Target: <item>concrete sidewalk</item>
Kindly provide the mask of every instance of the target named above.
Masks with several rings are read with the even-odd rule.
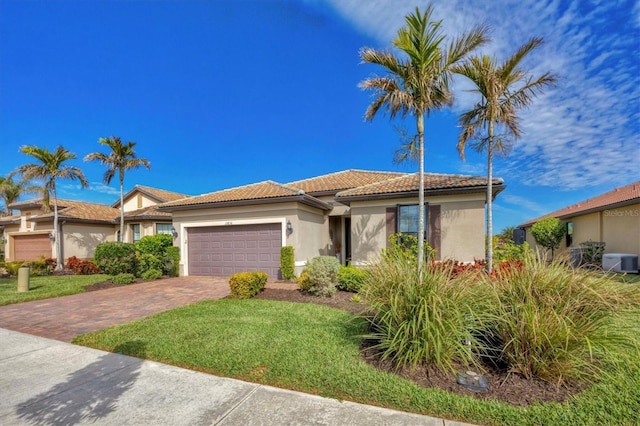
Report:
[[[462,423],[336,400],[210,375],[122,355],[114,354],[0,328],[0,425],[84,424],[103,425],[375,425],[415,425],[462,426]]]

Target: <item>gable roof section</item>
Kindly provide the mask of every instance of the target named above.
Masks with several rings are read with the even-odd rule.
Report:
[[[610,191],[600,195],[577,203],[523,223],[518,227],[525,227],[533,224],[547,217],[554,217],[563,219],[613,208],[640,202],[640,180],[625,186],[616,188]]]
[[[291,182],[285,185],[300,189],[311,195],[327,195],[334,194],[339,191],[358,187],[368,185],[406,175],[407,173],[395,172],[370,171],[351,169],[307,179]]]
[[[161,220],[166,220],[171,221],[171,213],[167,212],[159,211],[157,206],[149,206],[149,207],[138,209],[131,211],[125,212],[124,217],[125,221],[142,220],[150,220],[154,219]]]
[[[115,223],[115,219],[119,217],[120,211],[119,210],[103,204],[75,201],[71,200],[59,199],[57,201],[59,219],[77,222],[110,223]],[[42,208],[43,203],[43,198],[28,200],[12,204],[10,208],[21,209],[32,207]],[[36,222],[53,220],[54,214],[53,210],[32,216],[29,220]],[[55,203],[53,199],[51,201],[52,208]]]
[[[301,202],[308,205],[326,210],[331,210],[330,205],[307,194],[302,190],[268,180],[253,184],[228,189],[183,199],[158,205],[159,211],[168,211],[198,208],[223,207],[223,206],[242,205],[260,204],[270,202],[283,202],[292,201]]]
[[[336,200],[345,203],[358,200],[388,198],[397,198],[400,196],[417,196],[419,189],[419,173],[413,173],[369,185],[342,191],[336,194]],[[424,186],[426,194],[443,193],[452,193],[479,192],[485,190],[488,180],[484,177],[461,175],[445,174],[425,173],[424,178]],[[505,188],[503,180],[499,178],[493,178],[494,191],[494,197]]]
[[[136,192],[139,192],[146,195],[160,203],[168,202],[190,197],[187,195],[183,194],[151,187],[140,185],[135,185],[133,189],[124,194],[123,199],[126,199]],[[110,207],[119,208],[120,204],[119,198],[116,202],[111,205]]]

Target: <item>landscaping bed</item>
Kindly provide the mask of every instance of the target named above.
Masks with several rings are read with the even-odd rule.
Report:
[[[568,386],[559,387],[551,383],[535,379],[527,379],[517,374],[510,374],[505,371],[491,370],[484,373],[490,386],[486,392],[474,392],[463,387],[456,382],[456,376],[452,374],[447,375],[435,369],[420,365],[414,368],[406,367],[397,370],[390,361],[381,359],[380,353],[364,345],[362,349],[362,357],[367,363],[381,371],[398,375],[423,387],[430,388],[439,388],[447,391],[482,399],[492,399],[510,403],[517,406],[525,406],[537,402],[564,402],[572,395],[585,388],[586,384],[572,383]],[[337,291],[333,297],[319,297],[299,290],[273,289],[267,288],[254,298],[299,303],[313,303],[347,311],[356,315],[364,314],[365,305],[351,301],[353,293],[341,291]]]

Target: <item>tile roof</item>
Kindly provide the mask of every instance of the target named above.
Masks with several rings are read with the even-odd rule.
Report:
[[[329,208],[325,203],[310,196],[305,194],[302,190],[271,181],[264,181],[258,183],[237,187],[183,199],[171,202],[165,203],[158,207],[162,210],[166,209],[170,210],[174,207],[205,205],[225,203],[237,203],[248,202],[259,200],[284,200],[293,197],[297,197],[301,201],[313,204],[317,204],[322,207]]]
[[[125,220],[139,219],[140,220],[158,218],[167,218],[169,221],[171,218],[171,213],[165,212],[158,210],[157,206],[151,206],[127,212],[124,213]]]
[[[120,216],[120,210],[101,204],[58,199],[58,215],[60,219],[70,220],[87,221],[107,222],[112,223]],[[52,210],[35,216],[32,216],[30,220],[37,221],[52,220],[54,216],[53,207],[54,202],[51,199]],[[42,205],[42,199],[40,199],[40,205]]]
[[[419,190],[419,173],[413,173],[376,183],[339,192],[336,196],[337,200],[361,197],[378,196],[405,193],[412,195]],[[475,188],[485,188],[488,180],[484,177],[463,175],[424,173],[424,183],[425,191],[467,190]],[[493,182],[496,187],[494,194],[502,188],[503,180],[499,178],[494,178]]]
[[[396,172],[368,171],[352,169],[306,179],[288,183],[285,185],[301,189],[309,194],[325,192],[335,192],[358,187],[368,185],[406,175],[406,173]]]
[[[542,219],[549,217],[565,218],[572,217],[577,215],[600,211],[618,204],[636,201],[640,203],[640,180],[625,186],[616,188],[606,193],[577,203],[523,223],[520,227],[531,225]]]
[[[184,194],[166,190],[145,186],[140,185],[136,185],[135,188],[137,188],[143,192],[147,193],[159,199],[160,201],[165,202],[178,200],[183,198],[190,197]]]

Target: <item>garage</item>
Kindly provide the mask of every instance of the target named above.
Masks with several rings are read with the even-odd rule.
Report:
[[[51,243],[48,233],[44,234],[39,234],[17,235],[13,236],[13,254],[12,259],[17,260],[31,261],[38,260],[42,257],[48,258],[51,257],[52,252]]]
[[[271,279],[279,278],[280,251],[282,241],[281,226],[280,222],[271,224],[261,224],[188,228],[187,244],[188,248],[188,274],[195,276],[229,276],[235,273],[241,272],[262,271],[267,273]]]

